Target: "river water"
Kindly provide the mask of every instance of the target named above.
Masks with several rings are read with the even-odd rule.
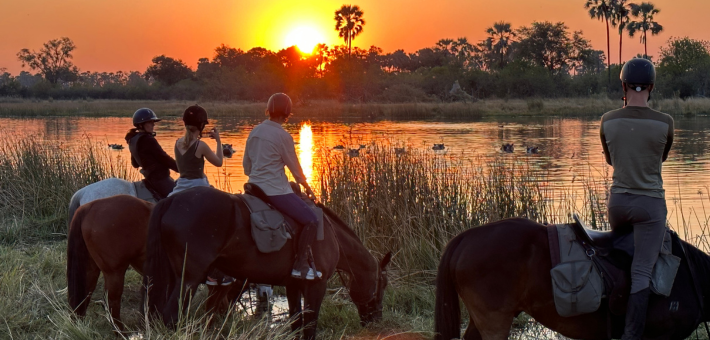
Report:
[[[330,149],[337,145],[353,148],[376,141],[385,140],[393,146],[426,149],[431,149],[434,143],[444,143],[447,156],[476,162],[491,157],[524,157],[533,168],[546,173],[549,188],[582,193],[586,182],[604,183],[610,181],[611,169],[604,161],[599,139],[599,119],[566,118],[490,117],[471,121],[388,121],[354,122],[313,120],[309,121],[295,121],[284,126],[297,143],[296,149],[307,176],[313,181],[320,163],[318,146]],[[668,160],[664,163],[663,174],[671,221],[693,210],[704,220],[708,216],[704,212],[710,181],[708,149],[710,145],[710,117],[697,117],[691,118],[675,117],[675,141]],[[128,161],[129,155],[124,137],[127,130],[132,126],[130,118],[49,117],[45,118],[0,118],[0,126],[24,135],[41,136],[49,143],[65,146],[81,143],[88,135],[92,140],[105,144],[122,144],[127,149],[111,152],[122,161]],[[222,117],[210,120],[208,128],[215,126],[221,131],[222,142],[232,144],[236,153],[221,169],[206,164],[206,172],[211,182],[221,188],[229,187],[234,192],[240,190],[246,180],[241,164],[246,139],[250,131],[261,120]],[[174,155],[174,141],[183,134],[184,128],[179,118],[169,118],[157,124],[157,139],[169,155]],[[514,143],[514,154],[502,154],[500,148],[503,143]],[[539,154],[526,154],[525,146],[538,146]],[[214,140],[204,139],[214,147]]]

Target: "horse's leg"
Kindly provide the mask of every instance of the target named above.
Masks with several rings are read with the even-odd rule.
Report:
[[[305,312],[303,314],[304,329],[303,333],[306,340],[315,340],[316,337],[317,321],[321,305],[324,298],[327,284],[327,280],[318,280],[320,281],[304,284],[304,308]]]
[[[292,330],[295,331],[303,327],[303,320],[301,300],[301,285],[291,284],[286,287],[286,292],[289,308],[289,316],[293,322],[291,325]]]
[[[464,334],[462,338],[464,340],[482,340],[482,337],[478,329],[477,329],[474,321],[473,318],[469,318],[469,323]]]
[[[124,330],[120,315],[121,307],[121,299],[124,287],[125,273],[127,269],[127,265],[116,270],[106,273],[104,273],[105,287],[108,297],[108,305],[113,321],[120,331]]]
[[[96,288],[101,271],[93,259],[89,258],[87,262],[86,275],[86,289],[87,295],[81,305],[76,309],[85,313],[81,315],[85,315],[87,309],[89,304],[90,304],[92,295]]]
[[[483,302],[476,303],[474,299],[466,297],[464,292],[463,300],[469,313],[471,321],[464,336],[464,340],[469,340],[469,334],[472,339],[495,340],[507,340],[509,335],[513,320],[516,314],[505,309],[497,309],[486,306]]]

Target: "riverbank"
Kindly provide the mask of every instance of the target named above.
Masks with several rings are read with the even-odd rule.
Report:
[[[420,340],[433,338],[434,280],[441,252],[451,238],[463,230],[507,217],[521,216],[540,221],[552,221],[553,217],[576,211],[596,227],[604,227],[605,198],[600,183],[588,182],[580,205],[569,193],[555,193],[546,189],[546,173],[530,169],[525,157],[502,157],[487,161],[478,161],[473,168],[464,167],[460,160],[429,150],[412,148],[399,151],[384,143],[372,143],[358,158],[340,152],[322,149],[324,162],[318,171],[317,191],[323,202],[334,210],[357,234],[373,255],[378,257],[391,250],[395,255],[391,264],[382,321],[364,328],[360,326],[356,308],[349,300],[338,277],[332,277],[319,320],[319,340],[360,339]],[[99,281],[86,317],[82,319],[75,318],[68,307],[66,293],[66,208],[72,193],[87,184],[108,177],[126,177],[130,174],[108,155],[106,147],[96,147],[88,140],[79,153],[66,149],[48,149],[35,139],[11,140],[0,140],[0,264],[0,328],[13,339],[53,338],[58,339],[102,339],[114,336],[103,299],[103,279]],[[139,312],[141,278],[135,271],[128,270],[122,305],[124,323],[138,339],[192,339],[196,338],[281,340],[291,338],[286,323],[274,324],[252,319],[240,306],[226,319],[218,317],[210,324],[199,309],[177,330],[169,330],[158,323],[147,323]],[[710,230],[708,217],[683,213],[681,208],[682,222],[672,227],[695,245],[707,246],[705,234],[689,236],[687,230]],[[521,339],[553,339],[555,335],[523,314],[515,321],[514,337]],[[205,292],[203,288],[194,299],[196,306],[205,300]]]
[[[478,119],[488,116],[526,116],[599,117],[605,112],[622,106],[621,100],[613,100],[606,98],[591,98],[540,99],[494,99],[482,100],[472,103],[367,103],[357,104],[332,101],[317,101],[295,105],[294,112],[302,118],[375,120],[380,119]],[[0,116],[11,117],[74,116],[94,117],[129,116],[139,107],[150,107],[161,116],[180,116],[185,108],[195,103],[188,101],[138,101],[116,100],[28,100],[8,98],[0,98]],[[674,115],[710,115],[710,98],[692,98],[685,100],[675,99],[652,99],[651,106],[656,109]],[[265,103],[239,102],[201,102],[212,117],[231,116],[250,118],[260,118],[264,116]]]

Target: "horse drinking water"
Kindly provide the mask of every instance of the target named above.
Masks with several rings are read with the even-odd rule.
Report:
[[[144,283],[148,290],[148,311],[159,316],[170,326],[178,320],[180,293],[184,293],[183,298],[188,299],[211,270],[216,268],[227,275],[257,283],[286,286],[289,305],[289,313],[292,317],[301,312],[301,296],[303,296],[306,311],[292,327],[302,327],[306,339],[315,339],[317,317],[325,294],[327,281],[338,268],[350,274],[349,293],[358,310],[362,323],[379,320],[382,314],[382,300],[387,283],[386,266],[392,257],[388,253],[379,264],[350,229],[324,206],[324,239],[314,244],[313,253],[317,268],[323,273],[323,279],[310,281],[291,278],[291,273],[295,252],[295,244],[290,239],[278,252],[260,253],[251,235],[249,210],[239,197],[208,187],[197,187],[179,193],[159,202],[151,215],[148,238],[148,252],[145,269]]]

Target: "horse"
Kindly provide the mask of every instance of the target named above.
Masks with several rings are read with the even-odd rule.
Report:
[[[104,274],[105,290],[108,296],[108,305],[114,323],[121,331],[123,327],[120,316],[120,305],[124,284],[125,273],[129,266],[142,275],[146,252],[146,243],[149,219],[153,204],[128,195],[118,195],[93,201],[79,207],[70,225],[67,249],[67,276],[69,305],[79,317],[85,315],[89,302],[98,280],[100,272]],[[226,298],[231,302],[241,297],[241,290],[230,292],[231,287],[210,287],[205,310],[222,312],[227,308]],[[244,283],[234,282],[234,286],[242,287]]]
[[[313,252],[316,265],[323,275],[323,279],[310,281],[295,279],[290,276],[295,254],[295,243],[289,239],[280,251],[261,254],[252,238],[249,209],[238,197],[207,187],[200,187],[187,190],[159,202],[154,209],[149,222],[148,249],[145,268],[144,285],[148,290],[148,306],[150,314],[160,317],[168,325],[173,326],[178,318],[180,296],[187,301],[199,283],[204,281],[208,272],[215,268],[230,276],[258,283],[285,286],[286,290],[290,316],[298,319],[292,324],[294,330],[302,328],[304,337],[309,340],[315,339],[318,313],[325,294],[327,282],[337,268],[348,273],[351,279],[348,285],[349,295],[357,308],[362,324],[380,320],[382,316],[382,302],[387,282],[386,267],[392,257],[389,253],[378,263],[361,242],[353,231],[329,209],[320,205],[324,212],[324,240],[314,243]],[[302,313],[301,295],[306,312]]]
[[[108,296],[108,306],[114,323],[121,329],[123,328],[120,316],[120,302],[123,291],[125,272],[130,265],[140,274],[143,270],[148,223],[153,204],[128,195],[118,195],[111,197],[95,200],[79,207],[71,221],[67,249],[67,276],[69,305],[79,317],[85,315],[92,294],[96,286],[100,273],[104,273],[105,290]]]
[[[551,259],[546,227],[528,219],[517,218],[503,220],[464,231],[450,241],[443,252],[436,279],[435,326],[436,340],[448,340],[460,337],[460,320],[459,297],[470,315],[469,324],[462,339],[508,339],[513,319],[522,312],[527,313],[544,326],[567,337],[577,339],[598,339],[619,338],[623,332],[625,316],[612,314],[608,307],[608,299],[604,298],[600,307],[596,312],[570,317],[561,317],[555,309],[550,271]],[[645,334],[656,339],[685,339],[696,329],[700,322],[708,320],[710,315],[707,308],[710,296],[710,257],[700,250],[681,240],[682,247],[673,247],[673,254],[681,257],[684,263],[678,271],[670,297],[652,295],[649,302]]]

